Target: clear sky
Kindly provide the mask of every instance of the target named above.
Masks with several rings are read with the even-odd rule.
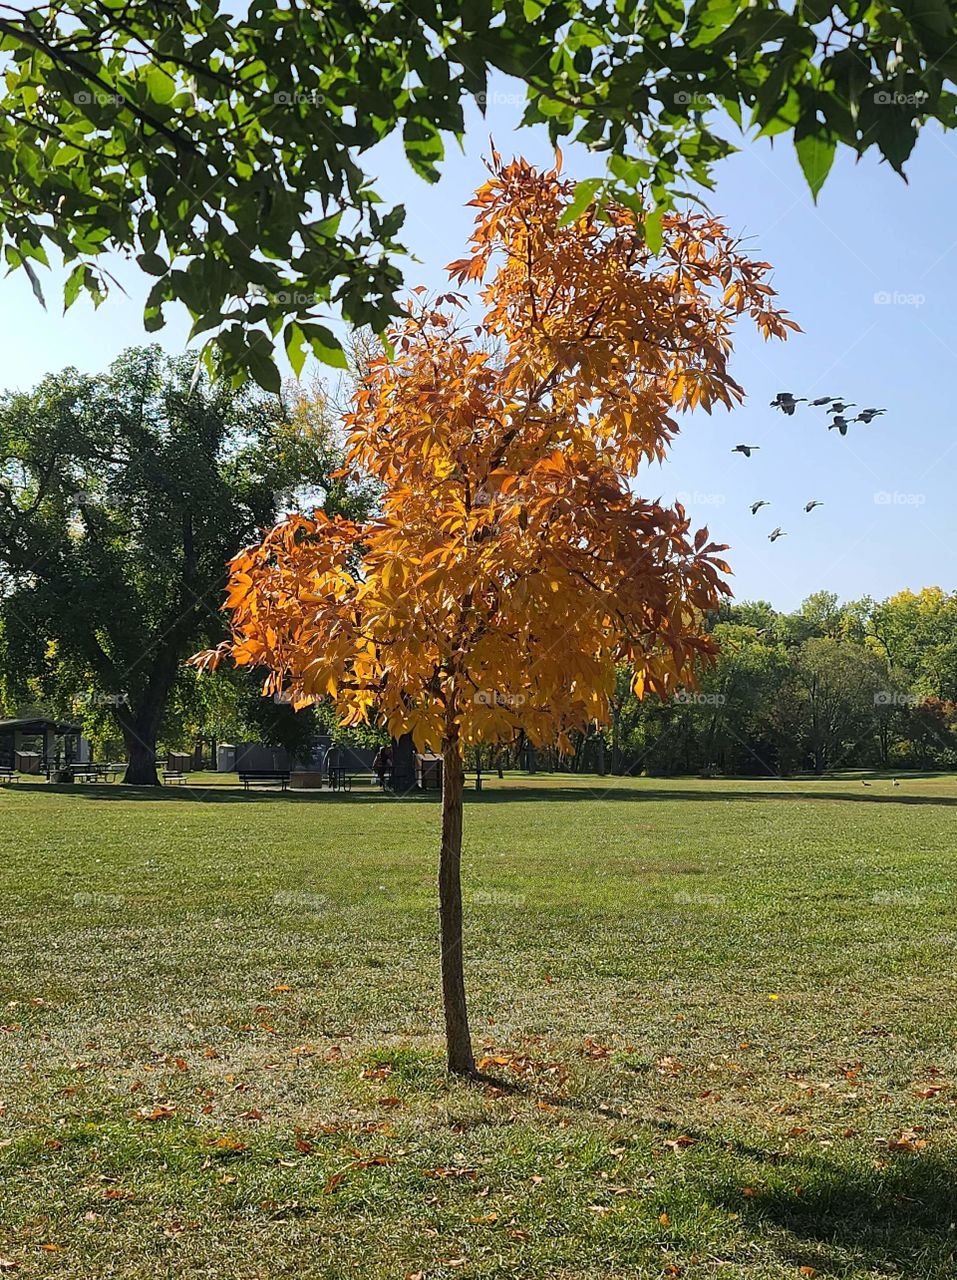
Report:
[[[732,370],[749,395],[741,410],[688,416],[666,466],[645,469],[638,486],[648,497],[681,498],[718,541],[729,543],[737,598],[767,598],[779,608],[792,608],[813,590],[830,589],[845,599],[931,585],[954,586],[952,546],[957,535],[957,445],[951,384],[957,364],[957,224],[953,216],[957,140],[928,130],[909,166],[909,186],[876,160],[839,157],[815,207],[810,198],[788,141],[755,142],[718,167],[718,186],[708,202],[733,231],[746,235],[756,255],[773,263],[780,300],[805,331],[785,343],[766,344],[741,325]],[[398,147],[386,144],[369,159],[384,198],[407,205],[406,243],[419,260],[406,265],[407,282],[439,287],[445,263],[462,255],[472,216],[464,204],[482,179],[490,132],[499,150],[547,163],[552,155],[545,135],[516,128],[520,98],[504,81],[492,95],[487,120],[472,115],[464,153],[451,143],[441,183],[431,187],[411,173]],[[0,387],[27,387],[48,371],[71,364],[95,373],[126,346],[147,341],[141,318],[146,285],[123,269],[131,298],[113,298],[96,312],[84,299],[63,318],[50,281],[50,312],[41,312],[22,273],[0,280]],[[861,406],[887,407],[887,414],[840,437],[820,410],[800,406],[790,419],[767,405],[780,389],[799,396],[842,395]],[[576,179],[602,173],[600,158],[565,147],[565,169]],[[156,337],[171,350],[182,350],[188,324],[170,311],[170,324]],[[730,452],[738,442],[761,446],[750,460]],[[772,503],[753,518],[747,507],[759,497]],[[777,525],[788,534],[771,545],[766,536]],[[812,498],[825,504],[807,516],[802,507]]]

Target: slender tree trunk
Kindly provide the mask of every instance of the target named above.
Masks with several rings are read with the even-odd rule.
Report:
[[[443,746],[442,834],[438,881],[441,946],[441,969],[449,1071],[464,1075],[473,1075],[476,1071],[470,1038],[464,978],[462,921],[461,863],[464,775],[462,758],[458,741],[447,741]]]

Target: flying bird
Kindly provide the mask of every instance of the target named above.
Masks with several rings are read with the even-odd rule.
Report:
[[[823,505],[823,502],[819,500],[811,500],[804,506],[805,513],[809,513],[816,507]]]
[[[887,409],[879,408],[870,408],[862,410],[854,420],[863,422],[866,424],[871,422],[874,417],[884,414]]]
[[[758,500],[750,506],[751,515],[756,515],[761,508],[771,504],[766,500]]]
[[[852,402],[844,402],[841,398],[833,402],[829,411],[840,415],[844,413],[848,408],[857,406]]]
[[[787,536],[785,532],[779,526],[773,530],[769,536],[769,540],[772,544],[779,538],[783,536]]]
[[[750,458],[752,452],[758,449],[760,446],[740,444],[731,449],[731,453],[741,453],[746,457]]]
[[[833,419],[827,430],[838,429],[842,436],[846,436],[848,428],[849,420],[839,415]]]
[[[770,406],[781,409],[785,414],[789,416],[793,415],[797,404],[805,402],[804,398],[795,398],[791,392],[779,392],[775,398],[770,402]]]
[[[837,402],[838,398],[827,396],[823,396],[810,401],[811,406],[815,407],[819,407],[823,405],[829,404],[832,402]]]

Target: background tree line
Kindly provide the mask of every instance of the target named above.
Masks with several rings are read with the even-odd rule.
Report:
[[[127,758],[130,781],[154,781],[156,755],[204,742],[209,756],[216,741],[258,740],[302,754],[322,732],[371,746],[382,738],[376,731],[340,731],[329,705],[298,713],[261,696],[260,673],[226,669],[204,678],[184,665],[189,654],[225,635],[221,608],[227,560],[282,514],[316,505],[361,519],[376,507],[374,487],[342,474],[341,407],[372,348],[360,334],[341,386],[292,387],[277,395],[199,377],[191,357],[171,359],[155,347],[129,350],[99,378],[66,369],[30,390],[0,396],[0,714],[11,715],[43,708],[82,723],[98,758]],[[930,588],[876,602],[867,598],[842,604],[830,592],[815,593],[794,613],[781,613],[765,602],[729,604],[708,620],[721,652],[696,691],[680,692],[673,701],[633,697],[628,670],[619,671],[611,728],[576,737],[573,755],[545,747],[530,755],[524,737],[482,764],[610,772],[767,774],[874,766],[897,768],[957,768],[957,593]]]
[[[620,773],[678,774],[683,773],[770,774],[866,767],[931,769],[957,767],[957,594],[933,586],[917,593],[903,591],[879,603],[866,598],[841,604],[829,591],[812,594],[795,613],[779,613],[767,601],[726,605],[711,620],[711,628],[721,647],[715,666],[704,675],[699,690],[681,692],[667,703],[651,697],[639,702],[630,691],[629,672],[619,671],[613,726],[607,731],[577,738],[575,755],[560,757],[553,751],[538,752],[540,766]],[[508,762],[519,761],[522,746],[518,743]]]

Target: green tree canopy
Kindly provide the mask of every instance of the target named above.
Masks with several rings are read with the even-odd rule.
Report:
[[[730,122],[764,135],[791,134],[811,190],[818,192],[840,144],[859,154],[873,146],[900,173],[925,120],[954,123],[957,19],[949,0],[655,0],[598,0],[419,0],[415,3],[256,3],[226,7],[213,0],[49,0],[39,3],[11,0],[0,7],[0,237],[6,262],[28,273],[37,296],[51,247],[69,263],[65,305],[85,290],[100,300],[109,285],[108,254],[122,252],[154,280],[144,314],[148,331],[162,328],[164,303],[182,302],[194,319],[193,331],[218,344],[227,371],[278,391],[274,343],[281,341],[297,373],[308,352],[344,368],[345,357],[324,320],[337,307],[347,321],[380,329],[395,312],[403,209],[382,206],[361,156],[389,135],[400,135],[410,163],[426,180],[436,179],[447,139],[462,138],[466,103],[484,105],[495,73],[517,77],[527,87],[526,123],[544,122],[553,140],[572,138],[604,153],[618,199],[661,211],[686,184],[707,186],[713,162],[733,149],[727,135]],[[580,184],[580,208],[598,193],[602,176]],[[649,240],[659,234],[654,214],[646,224]]]
[[[330,510],[354,514],[363,509],[364,495],[344,489],[342,480],[329,478],[341,463],[334,436],[319,429],[312,411],[249,388],[234,390],[226,380],[196,382],[191,358],[169,359],[156,347],[128,351],[100,378],[69,370],[47,377],[33,391],[0,397],[0,632],[7,685],[34,677],[45,687],[87,692],[94,707],[108,708],[124,738],[129,758],[128,782],[155,783],[154,751],[163,716],[185,659],[198,646],[224,634],[220,615],[227,560],[293,505],[319,500]]]

